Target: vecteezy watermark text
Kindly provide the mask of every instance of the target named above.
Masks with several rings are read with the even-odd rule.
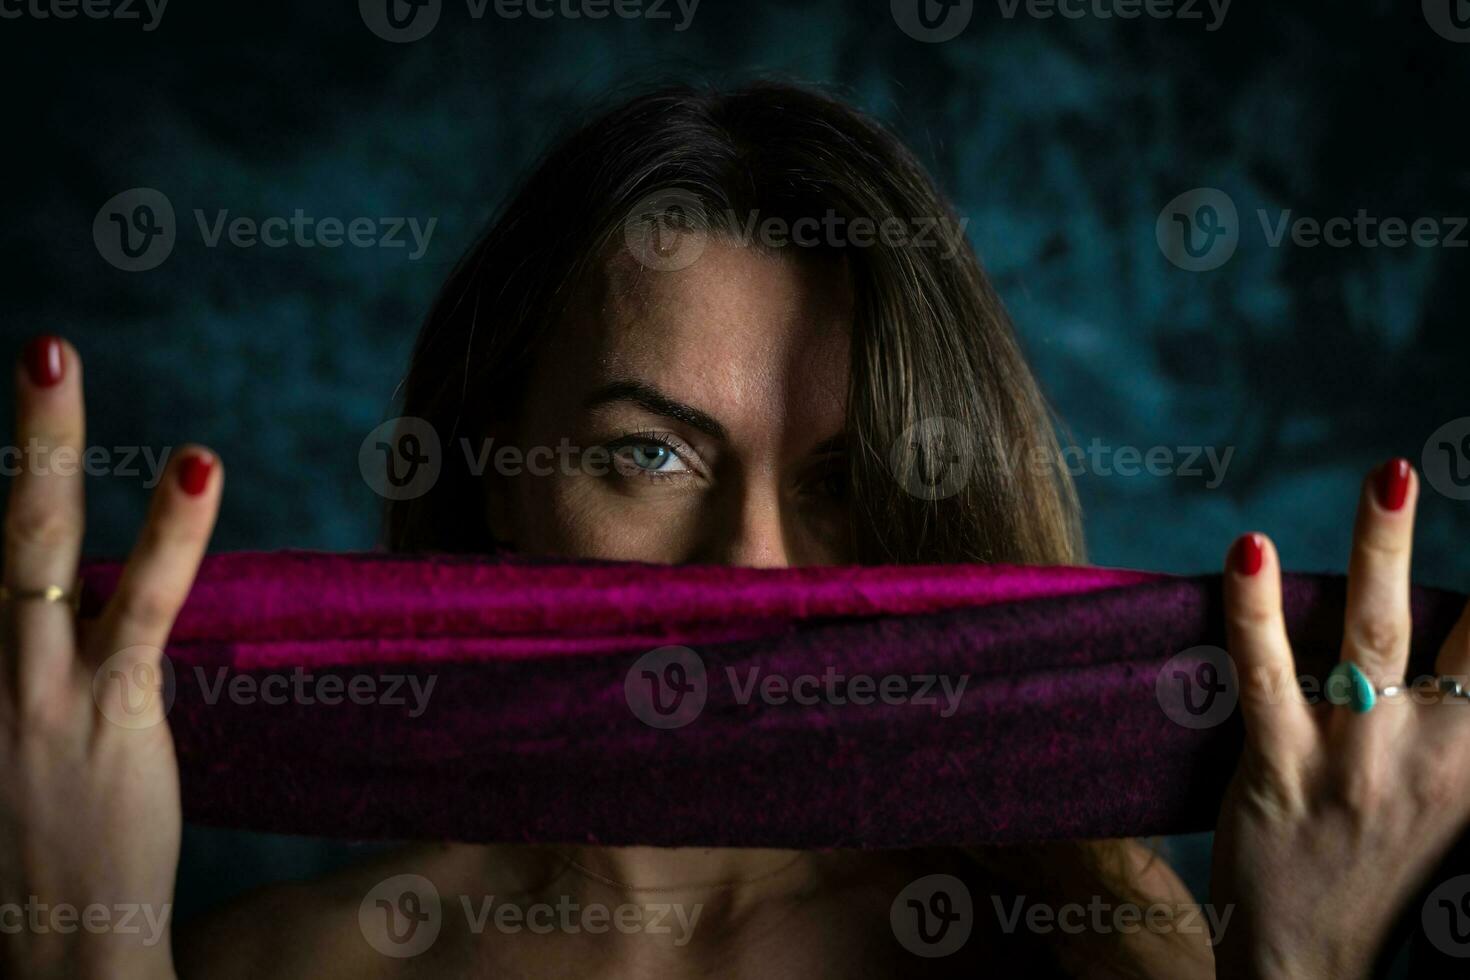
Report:
[[[224,207],[208,211],[199,207],[192,212],[202,244],[211,249],[227,245],[238,249],[267,248],[377,248],[391,251],[404,250],[409,261],[416,261],[427,253],[438,219],[403,216],[317,217],[298,207],[288,215],[239,215]],[[156,188],[138,187],[117,194],[102,205],[93,221],[93,239],[100,255],[112,266],[132,273],[157,268],[171,255],[180,233],[172,201]]]
[[[701,0],[465,0],[466,13],[471,20],[479,21],[490,15],[505,21],[531,20],[546,21],[554,19],[600,21],[610,17],[625,20],[672,21],[675,33],[688,30]],[[444,0],[359,0],[359,12],[366,27],[380,39],[394,43],[408,43],[423,39],[437,26],[444,9]]]
[[[172,905],[155,906],[147,903],[92,903],[81,907],[68,903],[47,903],[32,895],[23,903],[0,903],[0,934],[73,934],[79,931],[91,934],[141,935],[143,946],[155,946],[163,939],[172,911]]]
[[[1008,935],[1022,930],[1040,935],[1088,933],[1098,935],[1150,933],[1207,934],[1217,941],[1224,933],[1234,912],[1233,904],[1218,910],[1213,906],[1190,903],[1153,903],[1145,905],[1115,900],[1112,896],[1094,895],[1086,903],[1075,901],[1057,905],[1029,900],[1025,895],[1011,897],[989,896],[1000,931]],[[890,924],[895,937],[904,948],[922,958],[951,956],[966,944],[975,927],[975,907],[968,887],[957,876],[933,873],[910,882],[896,897],[890,907]]]
[[[172,447],[164,447],[160,450],[145,446],[90,446],[80,450],[69,446],[47,446],[32,436],[24,446],[0,446],[0,476],[13,477],[22,474],[68,476],[82,474],[89,476],[142,477],[142,486],[149,488],[156,486],[166,468]]]
[[[1029,18],[1043,20],[1059,17],[1064,19],[1133,20],[1141,18],[1161,20],[1202,21],[1206,32],[1216,32],[1223,24],[1233,0],[995,0],[1003,19],[1012,20],[1020,13]]]
[[[143,32],[151,32],[158,28],[169,0],[0,0],[0,19],[7,20],[31,19],[36,20],[69,20],[81,16],[91,20],[140,21]]]
[[[691,940],[704,905],[665,902],[604,904],[580,902],[569,895],[557,896],[554,900],[504,899],[491,894],[477,898],[462,894],[457,901],[469,932],[478,936],[488,929],[507,934],[530,933],[541,936],[555,933],[602,935],[614,932],[664,937],[674,947],[685,947]],[[426,952],[436,940],[444,925],[445,904],[433,882],[420,875],[400,874],[379,882],[366,894],[359,906],[359,926],[366,941],[382,954],[395,958],[407,958]]]
[[[951,718],[957,711],[970,679],[969,675],[848,673],[828,664],[821,673],[803,673],[792,676],[767,671],[759,666],[725,666],[723,674],[732,702],[745,707],[755,702],[771,706],[907,706],[935,709],[941,718]],[[681,728],[699,718],[710,696],[710,686],[703,658],[686,646],[665,646],[641,655],[625,674],[624,692],[627,705],[637,718],[652,727],[663,729]]]
[[[229,668],[219,667],[210,672],[197,665],[193,670],[205,703],[213,706],[222,700],[241,705],[258,703],[275,706],[288,704],[336,706],[345,703],[409,708],[407,716],[415,719],[424,713],[437,681],[437,676],[420,677],[414,674],[355,674],[348,676],[332,673],[315,674],[296,666],[286,673],[269,673],[262,675],[236,673],[232,677]]]
[[[469,895],[460,899],[471,932],[478,934],[491,925],[498,932],[512,934],[524,931],[544,936],[554,932],[602,934],[614,931],[626,934],[670,935],[672,946],[683,947],[689,943],[702,911],[702,903],[689,906],[679,903],[621,903],[611,906],[601,903],[579,903],[567,895],[560,895],[555,903],[540,901],[509,901],[490,895],[472,905]]]
[[[658,271],[676,271],[689,267],[701,257],[713,235],[727,245],[743,248],[755,247],[770,251],[791,248],[867,249],[881,246],[899,249],[934,249],[942,260],[954,259],[964,248],[968,217],[956,220],[947,215],[895,216],[876,217],[841,214],[829,207],[822,216],[766,214],[755,208],[742,214],[733,208],[709,209],[697,195],[678,187],[649,193],[630,208],[623,224],[625,243],[630,254],[643,266]]]
[[[414,262],[425,254],[438,219],[430,216],[422,225],[417,217],[357,217],[349,219],[334,217],[314,218],[297,207],[289,217],[273,216],[260,219],[249,216],[231,217],[228,209],[217,210],[209,219],[201,208],[193,211],[205,247],[217,248],[222,238],[236,248],[251,248],[259,244],[269,248],[282,248],[288,246],[334,248],[344,245],[360,248],[407,248],[411,237],[413,249],[406,257]]]
[[[1260,703],[1275,705],[1294,701],[1312,704],[1324,702],[1339,705],[1351,703],[1350,680],[1339,675],[1329,675],[1326,680],[1313,675],[1288,676],[1258,668],[1243,680],[1227,650],[1203,644],[1170,657],[1155,674],[1155,696],[1164,713],[1179,726],[1195,729],[1213,728],[1230,718],[1240,701],[1242,686],[1247,680]],[[1470,699],[1446,696],[1440,680],[1451,680],[1470,686],[1470,676],[1425,674],[1395,685],[1396,690],[1379,692],[1376,700],[1387,708],[1407,703],[1442,706],[1436,710],[1470,706]]]
[[[1470,247],[1470,216],[1382,216],[1360,207],[1353,215],[1302,216],[1291,209],[1257,208],[1255,214],[1262,242],[1268,247],[1363,249],[1435,248],[1456,249]],[[1232,197],[1217,188],[1197,187],[1175,197],[1161,209],[1155,226],[1157,245],[1170,262],[1189,271],[1209,271],[1223,266],[1234,255],[1246,230]]]
[[[1063,446],[1060,451],[1061,468],[1073,476],[1130,477],[1145,475],[1161,477],[1202,478],[1206,489],[1217,489],[1223,481],[1235,451],[1233,446],[1115,446],[1094,437],[1085,448],[1077,445]],[[1033,447],[1029,453],[1019,445],[1008,454],[1011,472],[1025,460],[1039,473],[1047,472],[1057,454],[1048,447]]]
[[[820,704],[865,706],[874,704],[940,707],[939,717],[948,718],[954,715],[970,679],[968,675],[951,676],[929,674],[872,676],[864,674],[848,675],[829,665],[820,675],[807,673],[792,677],[764,672],[760,667],[751,667],[741,671],[733,667],[726,667],[727,680],[737,703],[745,707],[757,698],[764,704],[777,705],[792,703],[804,706],[814,706]]]
[[[409,719],[424,715],[438,680],[437,676],[411,673],[313,672],[299,666],[283,671],[239,672],[223,666],[210,669],[194,664],[189,674],[203,704],[265,705],[270,706],[297,705],[333,707],[344,704],[405,709]],[[162,722],[174,705],[179,681],[172,659],[155,648],[130,647],[110,656],[93,674],[93,696],[103,716],[118,726],[133,729],[147,728]]]
[[[1132,20],[1140,19],[1173,20],[1189,23],[1203,23],[1207,33],[1217,31],[1223,24],[1233,0],[996,0],[995,5],[1000,16],[1007,22],[1021,16],[1038,20],[1061,19]],[[978,5],[976,0],[890,0],[890,12],[895,22],[904,33],[916,40],[928,43],[941,43],[958,37],[969,25]]]
[[[1202,479],[1207,490],[1220,487],[1235,453],[1234,446],[1190,445],[1144,447],[1108,444],[1095,437],[1085,446],[1075,445],[1062,446],[1018,442],[999,448],[999,467],[1012,476],[1025,471],[1039,476],[1064,471],[1072,476],[1123,477],[1152,476]],[[948,417],[929,417],[907,428],[890,448],[888,459],[891,473],[906,491],[919,499],[940,500],[962,492],[977,471],[977,456],[984,445],[969,425]]]
[[[1058,932],[1071,935],[1086,933],[1097,935],[1151,933],[1208,934],[1217,938],[1223,934],[1234,911],[1232,904],[1217,912],[1213,905],[1198,906],[1192,903],[1153,903],[1143,906],[1128,902],[1112,902],[1099,895],[1093,895],[1086,905],[1076,901],[1057,905],[1028,901],[1025,895],[1017,896],[1008,903],[994,894],[991,899],[1001,930],[1008,935],[1020,929],[1043,935]]]

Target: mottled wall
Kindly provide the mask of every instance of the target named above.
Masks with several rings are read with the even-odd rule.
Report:
[[[229,470],[217,548],[363,548],[374,543],[379,502],[360,479],[356,452],[365,433],[387,414],[417,322],[440,279],[548,137],[593,101],[632,81],[676,74],[716,80],[754,68],[835,84],[904,133],[951,194],[1016,321],[1045,387],[1078,443],[1107,449],[1206,446],[1234,455],[1217,486],[1196,475],[1122,477],[1090,465],[1080,479],[1094,561],[1178,571],[1216,568],[1232,535],[1251,526],[1272,533],[1293,568],[1341,568],[1360,474],[1391,453],[1422,460],[1432,432],[1470,414],[1465,373],[1469,230],[1459,229],[1459,247],[1270,244],[1280,216],[1430,219],[1443,236],[1470,210],[1463,135],[1470,46],[1442,3],[1238,3],[1198,20],[1005,16],[1009,3],[979,2],[957,38],[930,44],[908,36],[888,3],[700,1],[689,23],[672,4],[669,19],[473,19],[463,0],[445,0],[439,23],[424,39],[397,45],[373,35],[354,3],[216,4],[173,1],[151,31],[136,21],[0,19],[10,195],[3,224],[4,340],[12,350],[36,330],[66,334],[86,357],[93,445],[160,449],[193,438],[219,449]],[[426,253],[413,259],[410,248],[207,247],[191,213],[289,217],[298,207],[311,216],[436,219]],[[99,254],[92,223],[107,199],[137,186],[162,191],[180,217],[174,250],[152,271],[122,272]],[[1435,439],[1439,476],[1424,497],[1416,572],[1422,580],[1466,589],[1470,514]],[[1177,195],[1202,186],[1221,190],[1235,208],[1233,255],[1222,238],[1194,272],[1170,262],[1155,236],[1161,212]],[[91,481],[91,552],[126,549],[145,503],[143,476],[111,475]],[[184,898],[191,890],[216,853],[191,849]],[[1173,209],[1200,219],[1198,196]]]

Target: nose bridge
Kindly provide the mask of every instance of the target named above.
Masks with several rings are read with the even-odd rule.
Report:
[[[786,531],[787,523],[782,510],[783,502],[778,482],[774,477],[759,479],[753,476],[741,482],[729,503],[721,547],[724,562],[734,565],[752,567],[789,567],[793,562]]]

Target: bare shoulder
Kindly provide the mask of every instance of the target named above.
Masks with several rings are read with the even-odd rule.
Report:
[[[1195,901],[1187,886],[1161,854],[1140,840],[1128,840],[1125,847],[1135,875],[1135,881],[1141,892],[1151,900],[1159,903],[1189,904]]]
[[[382,854],[372,860],[312,881],[280,883],[257,888],[195,920],[181,924],[176,940],[175,957],[181,980],[197,977],[244,978],[266,975],[283,976],[369,976],[362,952],[372,952],[356,927],[356,907],[371,886],[374,873],[392,858]]]
[[[360,912],[369,896],[403,874],[427,879],[441,895],[463,892],[488,863],[509,864],[518,860],[516,849],[430,843],[396,849],[312,881],[275,884],[259,888],[220,908],[180,926],[175,938],[175,957],[181,980],[202,977],[230,980],[260,977],[367,978],[404,976],[404,968],[428,966],[421,957],[412,961],[382,954],[365,931]]]
[[[1123,945],[1131,952],[1147,976],[1179,980],[1190,977],[1211,978],[1215,976],[1209,909],[1199,905],[1189,889],[1163,856],[1142,842],[1128,841],[1127,852],[1135,874],[1133,880],[1141,898],[1147,905],[1141,910],[1143,927],[1124,937]]]

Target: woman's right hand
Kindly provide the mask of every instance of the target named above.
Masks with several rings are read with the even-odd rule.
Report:
[[[17,440],[10,456],[11,484],[4,530],[3,583],[9,594],[0,607],[0,974],[30,977],[172,977],[169,927],[181,829],[178,770],[160,687],[162,648],[196,575],[218,511],[222,477],[215,455],[196,447],[172,452],[119,585],[97,620],[80,632],[70,604],[34,594],[51,586],[75,592],[83,533],[84,416],[81,362],[74,348],[53,337],[33,340],[17,369]]]

